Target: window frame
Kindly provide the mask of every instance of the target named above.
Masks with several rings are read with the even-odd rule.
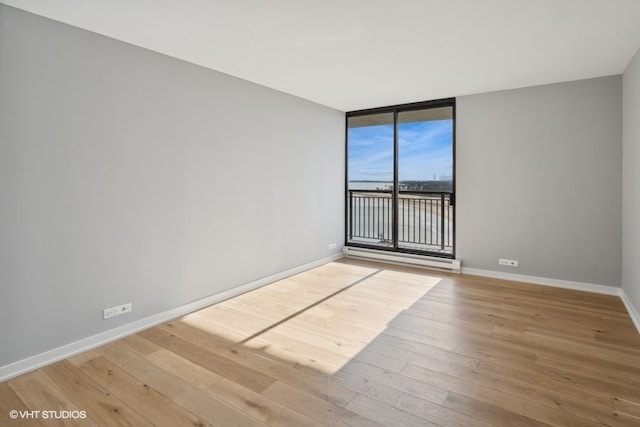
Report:
[[[357,247],[397,253],[402,253],[427,256],[450,259],[455,259],[457,246],[456,219],[457,204],[456,197],[456,102],[456,98],[445,98],[436,100],[418,102],[350,111],[345,113],[345,150],[344,199],[345,203],[344,216],[344,245],[348,247]],[[398,113],[409,111],[438,108],[443,107],[452,107],[452,188],[450,198],[450,204],[452,208],[452,253],[446,253],[398,247],[385,247],[349,241],[349,129],[349,118],[354,117],[385,113],[393,113],[393,125],[394,129],[393,144],[393,178],[394,182],[393,199],[393,232],[397,234],[397,215],[398,211],[397,200],[399,194],[398,175],[398,150],[399,146],[398,137]]]

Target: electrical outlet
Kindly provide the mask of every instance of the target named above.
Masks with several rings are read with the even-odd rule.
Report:
[[[504,259],[499,259],[499,264],[501,265],[514,267],[518,267],[518,260]]]
[[[132,303],[128,303],[119,306],[108,308],[103,310],[103,318],[106,319],[123,314],[128,313],[132,311]]]
[[[330,243],[328,246],[328,248],[329,250],[336,249],[337,245],[336,243]]]

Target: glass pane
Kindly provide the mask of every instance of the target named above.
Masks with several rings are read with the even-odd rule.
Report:
[[[398,181],[399,188],[398,211],[398,246],[402,248],[440,252],[450,254],[453,249],[453,209],[450,203],[453,186],[453,107],[448,107],[399,112],[398,117]]]
[[[349,117],[347,135],[348,209],[348,238],[350,242],[381,246],[392,246],[392,198],[394,167],[394,133],[393,112],[361,116]]]

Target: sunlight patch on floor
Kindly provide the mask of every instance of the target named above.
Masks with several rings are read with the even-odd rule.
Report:
[[[337,262],[328,264],[266,286],[185,316],[179,321],[233,343],[262,352],[269,356],[330,374],[337,372],[377,338],[398,315],[409,308],[432,288],[440,282],[442,278],[429,275],[351,265]]]

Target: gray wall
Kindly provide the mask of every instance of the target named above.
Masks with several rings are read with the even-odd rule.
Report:
[[[328,257],[328,243],[337,242],[340,251],[343,231],[344,117],[340,112],[184,62],[0,5],[0,302],[0,366],[305,263]],[[134,313],[103,321],[103,308],[133,301]]]
[[[640,49],[636,54],[623,75],[623,195],[623,240],[622,283],[624,291],[633,305],[637,313],[640,313],[640,174]]]
[[[621,286],[621,219],[622,113],[621,76],[602,78],[461,97],[457,99],[457,255],[467,267],[603,285]],[[520,268],[498,266],[498,258],[519,259]]]

